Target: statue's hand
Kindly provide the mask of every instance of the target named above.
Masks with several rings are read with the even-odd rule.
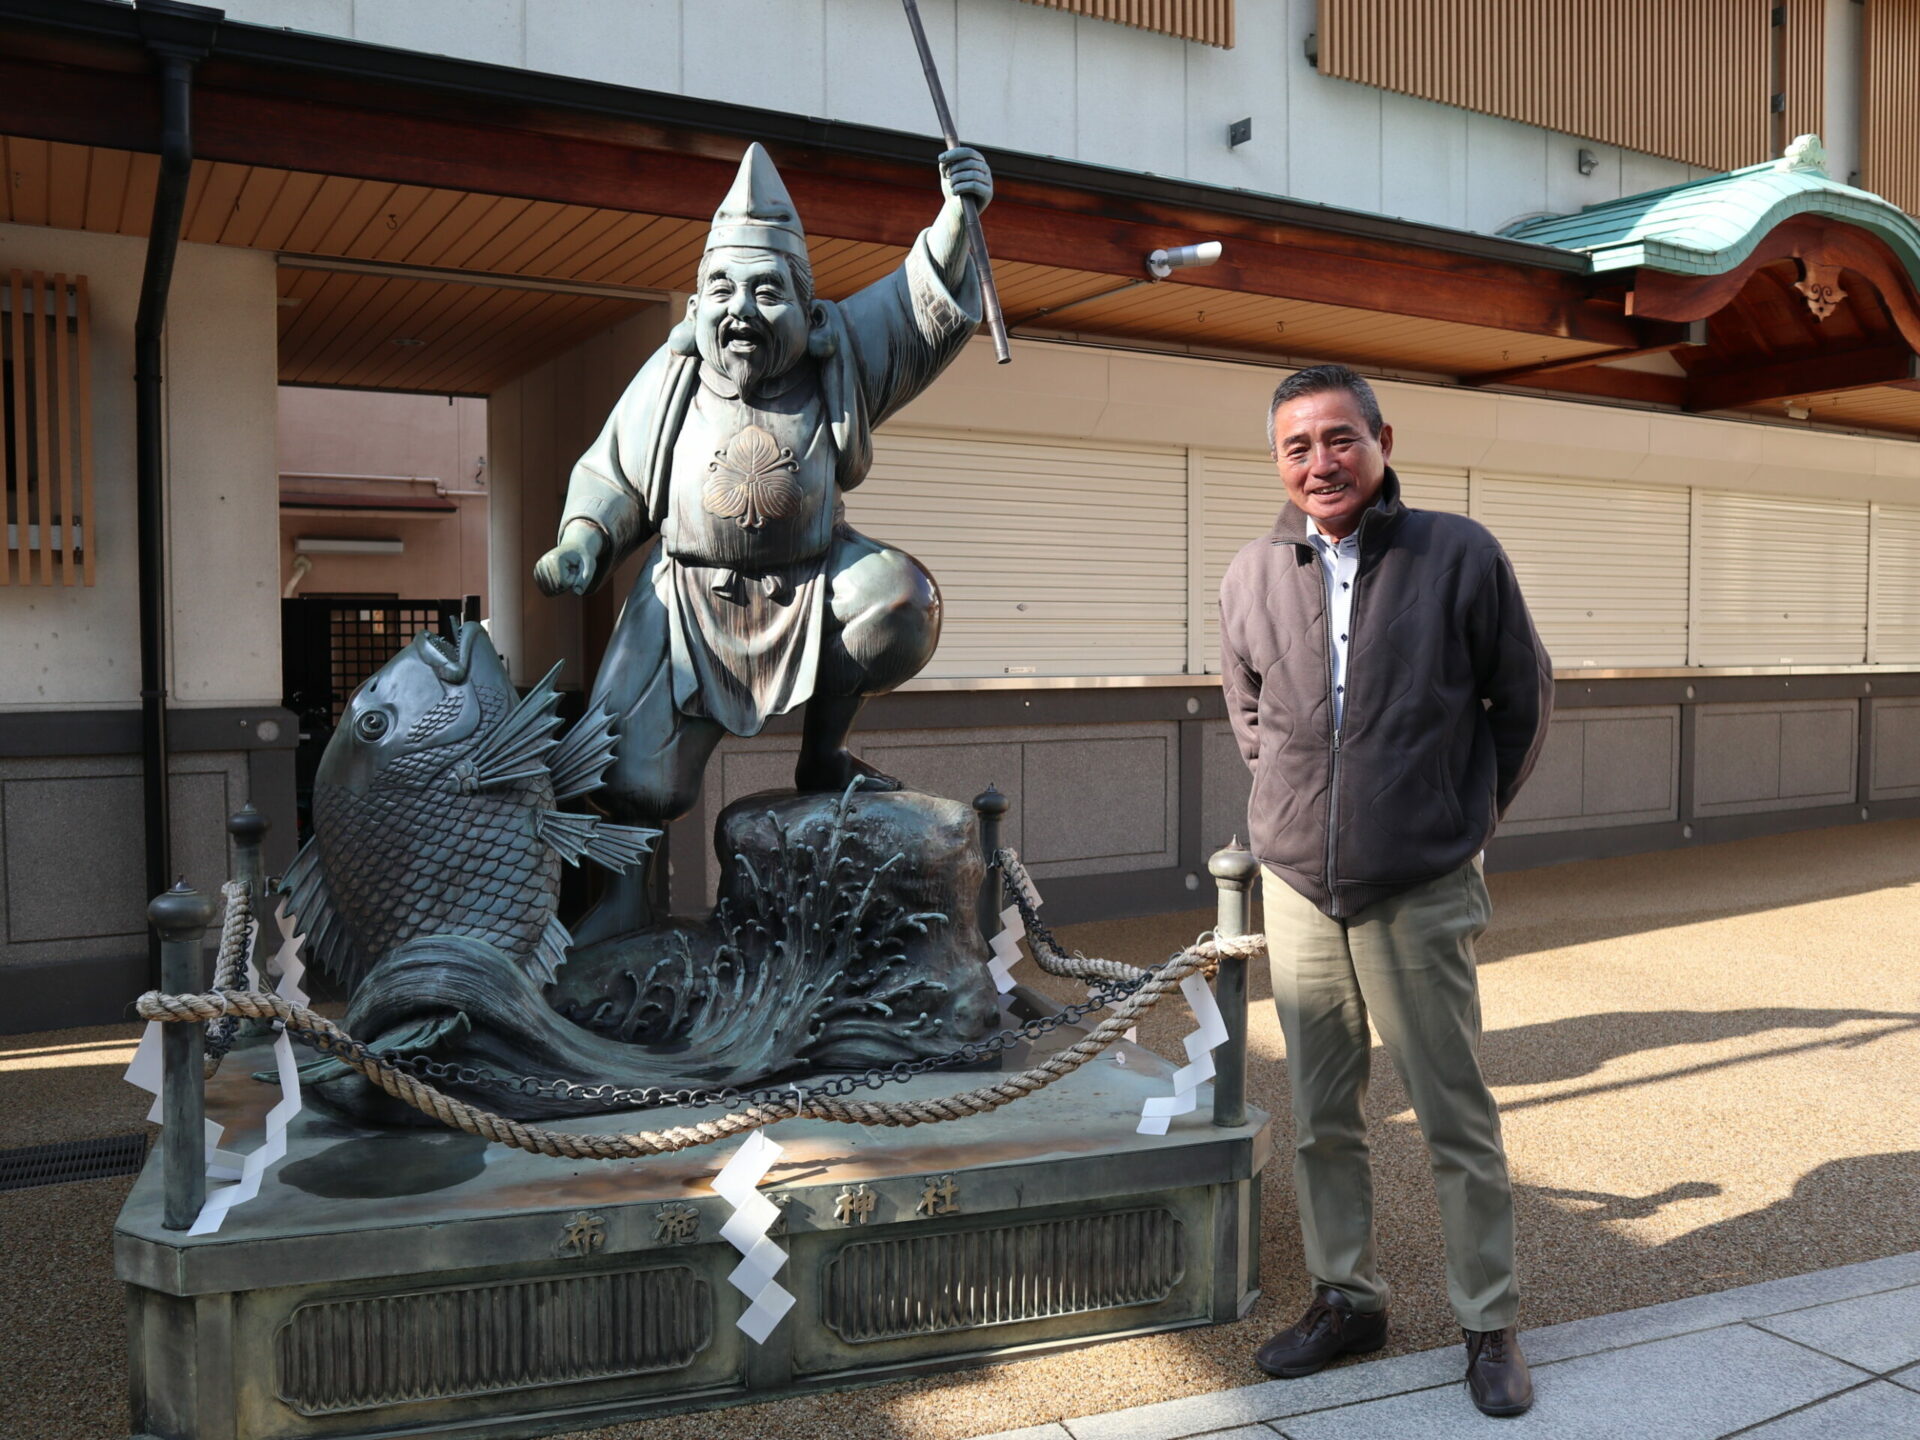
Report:
[[[594,582],[599,558],[606,538],[595,526],[574,520],[564,531],[557,546],[546,553],[535,565],[534,574],[536,583],[543,594],[552,597],[565,591],[583,596]]]
[[[943,192],[949,199],[972,198],[980,210],[987,208],[993,197],[993,184],[990,168],[981,153],[969,147],[961,146],[945,152],[938,158]]]

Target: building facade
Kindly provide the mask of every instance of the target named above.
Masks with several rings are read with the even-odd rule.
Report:
[[[1339,359],[1377,378],[1410,502],[1474,515],[1508,547],[1558,668],[1558,713],[1538,772],[1489,853],[1515,866],[1920,813],[1920,141],[1909,101],[1920,60],[1920,4],[1853,0],[1190,0],[922,0],[961,134],[994,162],[999,195],[985,220],[1015,357],[998,367],[985,340],[877,436],[873,475],[848,500],[851,521],[926,561],[947,601],[941,651],[919,680],[870,706],[857,737],[866,755],[914,785],[965,799],[992,782],[1014,800],[1008,831],[1063,919],[1197,904],[1208,853],[1243,828],[1246,782],[1219,701],[1215,589],[1233,550],[1268,526],[1281,498],[1262,435],[1267,395],[1289,368]],[[240,0],[222,12],[143,0],[0,0],[10,531],[0,623],[0,1012],[15,1029],[115,1015],[147,974],[141,910],[158,862],[208,887],[224,872],[220,817],[247,798],[275,816],[275,868],[289,858],[296,741],[279,625],[291,466],[275,437],[327,388],[485,400],[484,485],[488,559],[480,587],[471,543],[459,563],[517,677],[589,678],[628,577],[583,602],[539,597],[529,570],[552,539],[568,469],[680,311],[712,210],[749,138],[774,152],[807,224],[820,292],[840,296],[893,266],[937,204],[931,105],[894,0]],[[695,907],[713,885],[705,835],[723,803],[788,781],[795,731],[725,744],[702,807],[670,837],[674,902]],[[139,363],[172,164],[179,174],[178,239],[155,366]],[[154,706],[163,706],[169,834],[146,834]],[[1219,263],[1151,278],[1150,250],[1218,240]],[[163,683],[141,677],[158,628]]]

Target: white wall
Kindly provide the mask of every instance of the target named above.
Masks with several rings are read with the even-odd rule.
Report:
[[[566,663],[558,682],[564,689],[583,687],[583,602],[573,597],[542,596],[532,581],[532,565],[554,542],[569,475],[639,367],[665,339],[673,318],[683,313],[684,302],[678,299],[650,309],[596,336],[493,393],[487,402],[488,448],[492,492],[489,581],[489,633],[518,683],[531,683],[558,660]],[[624,574],[616,574],[603,588],[602,610],[614,605],[630,586],[634,561]]]
[[[270,253],[219,246],[181,245],[170,295],[163,361],[166,391],[169,540],[168,579],[172,608],[170,705],[176,707],[277,703],[282,694],[277,433],[278,366],[276,264]]]
[[[1014,0],[921,0],[923,16],[962,138],[980,144],[1229,186],[1488,232],[1540,211],[1557,212],[1698,177],[1704,170],[1319,75],[1304,59],[1305,39],[1317,24],[1318,0],[1238,0],[1236,48],[1225,50]],[[235,20],[331,33],[374,43],[933,136],[931,107],[898,0],[231,0],[226,13]],[[1229,150],[1226,126],[1245,116],[1253,120],[1253,141]],[[1581,147],[1594,151],[1599,168],[1582,177],[1575,162]]]
[[[169,524],[172,661],[170,702],[176,706],[272,703],[281,695],[277,568],[277,496],[274,476],[275,292],[272,256],[222,247],[182,245],[178,257],[163,354],[172,514],[192,519]],[[66,230],[0,225],[0,266],[86,274],[92,309],[96,585],[0,588],[0,710],[131,708],[139,704],[138,549],[136,524],[133,335],[145,240]]]

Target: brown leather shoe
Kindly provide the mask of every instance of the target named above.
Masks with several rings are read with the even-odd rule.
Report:
[[[1344,1293],[1329,1287],[1320,1287],[1299,1322],[1272,1337],[1256,1354],[1254,1363],[1267,1373],[1282,1378],[1297,1378],[1312,1374],[1342,1355],[1377,1351],[1384,1345],[1387,1332],[1387,1312],[1357,1313]]]
[[[1464,1331],[1467,1353],[1466,1381],[1475,1406],[1487,1416],[1502,1417],[1517,1416],[1527,1411],[1533,1403],[1533,1388],[1529,1368],[1520,1348],[1515,1327],[1510,1326],[1496,1331]]]

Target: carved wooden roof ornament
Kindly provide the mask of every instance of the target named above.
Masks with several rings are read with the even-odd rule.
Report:
[[[1846,298],[1846,293],[1841,287],[1839,265],[1801,256],[1799,260],[1802,277],[1793,287],[1804,296],[1809,309],[1818,321],[1825,321]]]

